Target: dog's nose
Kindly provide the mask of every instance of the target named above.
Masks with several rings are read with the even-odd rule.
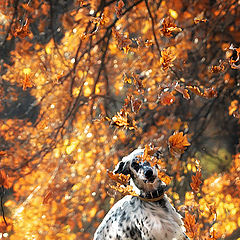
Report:
[[[146,178],[148,179],[152,178],[153,174],[153,170],[151,169],[147,169],[145,173]]]

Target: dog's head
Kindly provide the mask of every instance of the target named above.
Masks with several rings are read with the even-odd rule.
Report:
[[[114,170],[114,174],[118,174],[122,173],[122,174],[126,175],[130,174],[130,185],[134,186],[133,187],[133,190],[138,194],[143,197],[150,198],[155,198],[164,193],[164,192],[166,188],[166,184],[159,179],[158,176],[158,171],[156,167],[154,166],[152,167],[149,162],[145,161],[142,161],[141,157],[144,153],[144,149],[136,149],[130,154],[122,159],[117,165]]]

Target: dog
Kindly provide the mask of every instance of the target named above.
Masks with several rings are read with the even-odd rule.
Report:
[[[116,203],[107,214],[97,229],[94,235],[94,240],[182,240],[189,239],[186,235],[182,220],[180,215],[170,203],[165,193],[167,187],[165,183],[158,178],[158,172],[155,166],[153,168],[148,161],[141,161],[141,157],[144,153],[144,149],[135,149],[132,153],[125,157],[118,163],[113,172],[114,174],[121,173],[125,175],[130,174],[130,185],[133,186],[133,190],[137,193],[137,196],[127,195]]]

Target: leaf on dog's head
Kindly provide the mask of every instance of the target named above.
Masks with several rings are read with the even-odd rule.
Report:
[[[129,181],[130,175],[126,175],[119,173],[121,174],[115,174],[111,171],[108,171],[108,176],[114,181],[123,185],[127,185]]]

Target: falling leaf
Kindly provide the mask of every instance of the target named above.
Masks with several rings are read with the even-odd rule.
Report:
[[[140,196],[132,189],[134,188],[130,185],[124,186],[119,183],[118,182],[116,186],[110,185],[111,188],[117,191],[123,195],[125,196],[125,195]]]
[[[190,183],[190,185],[193,191],[198,192],[199,192],[200,188],[200,184],[203,182],[200,180],[202,175],[200,170],[197,170],[196,175],[193,175],[192,178],[192,183]]]
[[[194,238],[197,234],[198,230],[198,224],[196,223],[195,216],[190,214],[191,213],[186,212],[185,215],[184,222],[184,226],[186,229],[186,233],[190,238]]]
[[[125,176],[127,175],[125,175],[120,173],[121,174],[115,174],[111,171],[109,171],[107,172],[109,177],[116,182],[120,183],[122,185],[127,185],[129,181],[130,177],[130,175]]]
[[[129,129],[130,130],[136,129],[135,121],[129,116],[128,112],[127,112],[123,109],[121,109],[120,112],[118,112],[113,118],[112,116],[111,124],[114,125],[121,127],[125,127]]]
[[[139,111],[142,105],[142,101],[136,98],[134,100],[134,97],[131,97],[131,107],[133,112],[136,113]]]
[[[33,83],[30,78],[28,74],[25,74],[25,77],[22,81],[22,88],[24,91],[28,88],[32,88],[33,87]]]
[[[158,171],[158,178],[162,181],[167,185],[169,185],[172,180],[172,178],[166,174],[166,173],[162,171]]]
[[[27,20],[29,19],[27,19],[24,24],[23,24],[19,22],[14,23],[11,28],[11,32],[14,37],[26,38],[24,37],[29,36],[30,32],[29,27],[30,22]]]
[[[161,104],[164,105],[170,105],[174,103],[175,99],[175,97],[172,92],[162,92],[159,96],[158,98]]]
[[[124,36],[125,35],[119,33],[114,27],[112,30],[112,32],[114,37],[117,41],[117,46],[118,44],[119,49],[124,49],[124,52],[127,53],[128,53],[128,52],[130,48],[129,45],[133,42],[128,38]]]
[[[177,156],[182,153],[183,153],[187,146],[190,146],[190,143],[188,142],[187,135],[183,135],[183,132],[176,132],[171,136],[169,137],[168,142],[169,147],[171,155]]]
[[[167,49],[163,49],[161,52],[160,64],[162,67],[164,71],[168,69],[173,66],[173,63],[172,62],[176,59],[175,48],[173,47],[168,47]]]
[[[176,25],[170,17],[166,17],[168,18],[164,18],[161,23],[160,33],[164,36],[170,37],[170,35],[171,37],[173,32],[181,32],[182,30],[182,29],[177,27]]]
[[[117,5],[116,7],[115,5],[115,12],[117,16],[117,18],[121,18],[123,12],[124,2],[121,0],[120,0]]]

